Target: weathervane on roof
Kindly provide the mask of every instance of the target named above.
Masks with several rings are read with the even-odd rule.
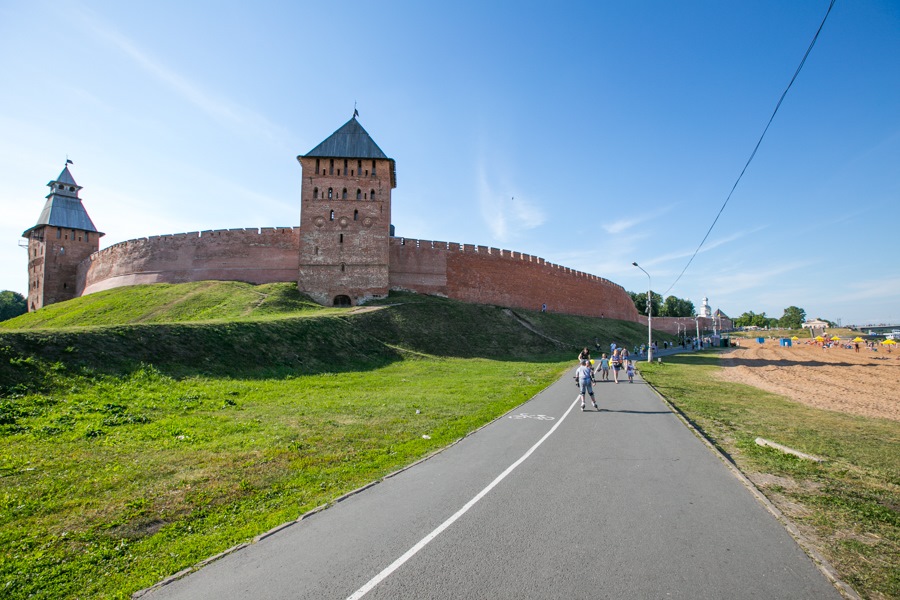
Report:
[[[358,102],[354,101],[354,107],[353,118],[357,118],[359,115],[357,108],[357,103]]]
[[[75,164],[68,158],[68,154],[66,157],[66,165],[71,164]]]

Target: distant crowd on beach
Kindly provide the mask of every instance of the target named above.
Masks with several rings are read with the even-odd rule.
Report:
[[[861,348],[874,352],[878,352],[879,345],[883,345],[888,353],[892,353],[892,347],[896,343],[892,340],[879,341],[853,340],[850,341],[837,339],[825,339],[821,340],[807,340],[804,344],[814,346],[819,346],[824,350],[835,348],[853,350],[858,354]]]

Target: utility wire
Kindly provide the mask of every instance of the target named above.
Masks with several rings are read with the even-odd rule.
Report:
[[[707,232],[685,267],[676,279],[663,294],[663,298],[675,286],[684,274],[708,238],[753,159],[757,152],[784,99],[798,76],[815,44],[836,1],[832,0],[822,21],[793,76],[779,99],[771,116],[750,156]]]

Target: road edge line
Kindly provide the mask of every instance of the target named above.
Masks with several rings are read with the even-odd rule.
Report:
[[[759,489],[710,439],[706,437],[680,409],[674,405],[652,384],[641,377],[644,382],[696,437],[702,441],[707,447],[751,493],[759,503],[763,505],[782,525],[804,552],[841,595],[850,600],[862,600],[861,596],[848,584],[841,579],[830,562],[815,549],[809,540],[790,519],[781,512]]]

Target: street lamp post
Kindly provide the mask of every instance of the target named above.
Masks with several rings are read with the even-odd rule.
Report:
[[[648,293],[647,304],[648,326],[648,348],[647,352],[648,358],[648,363],[652,361],[652,286],[652,282],[649,273],[641,267],[639,266],[637,262],[633,262],[633,266],[637,267],[647,275],[648,279]]]

